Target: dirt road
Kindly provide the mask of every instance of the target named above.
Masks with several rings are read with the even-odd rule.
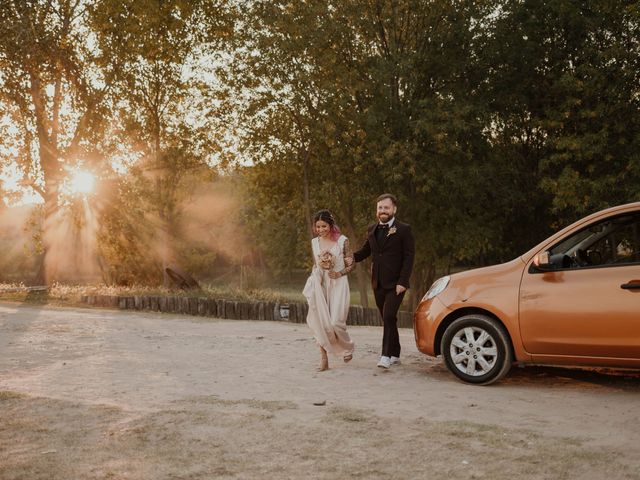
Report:
[[[96,310],[37,308],[0,304],[0,479],[210,479],[214,478],[509,479],[640,479],[640,374],[617,372],[597,373],[548,368],[515,368],[505,381],[487,388],[460,384],[436,361],[416,352],[411,330],[402,330],[403,364],[385,372],[375,367],[382,329],[356,326],[350,329],[357,346],[355,358],[349,365],[334,360],[328,372],[315,373],[318,353],[306,326],[283,323],[215,320],[183,316]]]

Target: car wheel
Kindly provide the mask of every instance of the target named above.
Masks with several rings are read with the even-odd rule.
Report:
[[[509,337],[503,326],[491,317],[480,314],[470,314],[457,319],[446,328],[441,343],[441,350],[446,367],[459,378],[465,382],[482,385],[486,385],[496,382],[505,376],[511,368],[513,357]]]

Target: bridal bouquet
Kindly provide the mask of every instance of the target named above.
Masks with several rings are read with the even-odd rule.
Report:
[[[327,270],[332,270],[335,265],[335,256],[328,251],[322,251],[318,256],[318,264],[322,269]]]

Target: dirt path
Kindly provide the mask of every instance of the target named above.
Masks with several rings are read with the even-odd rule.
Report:
[[[416,352],[411,330],[402,330],[403,364],[386,372],[375,367],[382,329],[356,326],[350,330],[357,345],[355,360],[346,365],[335,360],[329,372],[315,373],[318,354],[305,325],[268,322],[231,321],[146,313],[25,307],[3,303],[0,307],[0,479],[60,479],[363,478],[568,479],[640,479],[640,374],[587,372],[548,368],[515,368],[505,382],[487,388],[459,384],[438,362]]]

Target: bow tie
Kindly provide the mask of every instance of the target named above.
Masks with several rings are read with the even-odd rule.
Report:
[[[378,229],[384,230],[389,229],[389,225],[387,224],[378,224],[377,226],[377,230]]]

